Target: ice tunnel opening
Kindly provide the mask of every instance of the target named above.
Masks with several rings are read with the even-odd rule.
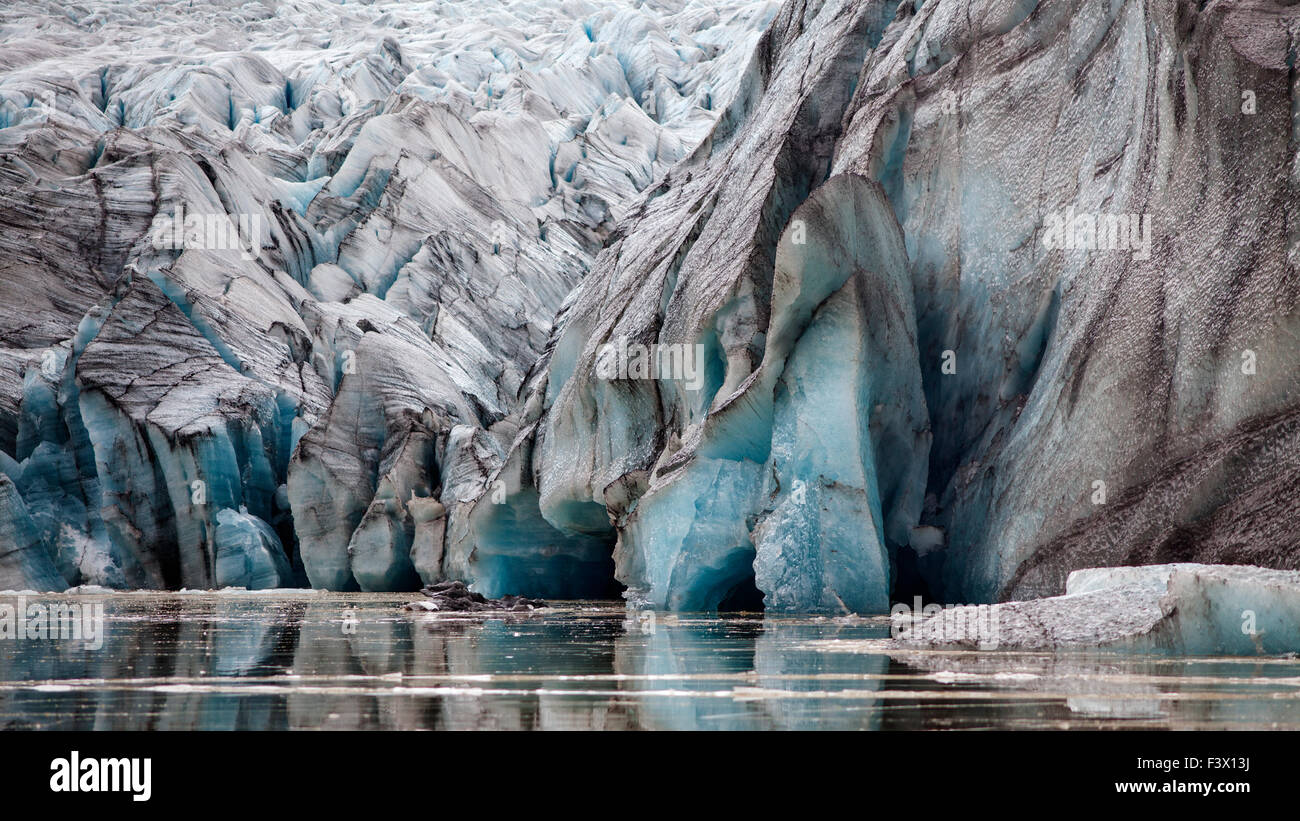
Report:
[[[1061,284],[1057,282],[1039,292],[1036,307],[1026,311],[1019,328],[992,340],[990,330],[960,314],[960,303],[949,296],[924,306],[918,301],[917,336],[922,386],[934,436],[929,456],[925,506],[919,520],[920,530],[932,528],[941,533],[954,525],[944,507],[956,478],[992,425],[1010,432],[1039,387],[1061,318]],[[895,578],[892,600],[911,603],[917,595],[926,601],[948,603],[958,593],[950,587],[963,572],[969,557],[960,551],[947,551],[945,533],[933,543],[900,547],[895,558]],[[969,532],[974,524],[967,519],[961,527]],[[1013,345],[1009,351],[1003,350],[1008,339]],[[989,294],[978,294],[986,303]]]
[[[752,572],[747,576],[735,584],[724,594],[717,607],[718,612],[764,612],[764,595],[757,586],[755,576]]]
[[[585,532],[555,527],[540,514],[538,493],[528,487],[500,504],[489,504],[486,516],[475,527],[473,588],[491,598],[512,595],[540,598],[578,600],[619,600],[625,588],[615,577],[613,554],[616,536],[601,505],[585,505],[594,509],[569,510],[570,520],[581,524]]]
[[[731,550],[714,563],[694,569],[690,581],[668,602],[670,609],[685,611],[710,612],[760,612],[764,610],[764,595],[757,586],[754,564],[756,550],[747,546]]]
[[[491,599],[511,595],[535,598],[590,601],[619,600],[625,588],[614,579],[614,564],[612,559],[600,561],[583,561],[572,556],[552,554],[553,545],[545,545],[536,557],[493,555],[480,557],[477,562],[478,575],[481,581],[473,586]]]
[[[697,366],[702,367],[701,386],[696,396],[692,421],[696,421],[707,415],[718,393],[725,382],[727,364],[726,353],[716,332],[711,330],[704,337],[697,347],[701,354]]]
[[[930,581],[938,577],[937,569],[927,567],[926,557],[920,556],[916,550],[909,546],[899,546],[895,555],[895,564],[890,593],[890,604],[901,603],[912,605],[917,598],[926,603],[941,601],[938,587]]]

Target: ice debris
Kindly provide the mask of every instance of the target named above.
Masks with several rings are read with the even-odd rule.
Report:
[[[1000,649],[1045,650],[1090,648],[1184,655],[1270,655],[1300,652],[1300,571],[1273,570],[1250,566],[1179,563],[1173,564],[1076,570],[1069,576],[1066,595],[992,605],[948,607],[905,630],[898,640],[902,646],[938,649]]]
[[[481,594],[470,590],[462,581],[447,581],[425,587],[420,591],[428,598],[408,603],[404,609],[424,612],[495,611],[525,612],[548,606],[544,601],[513,595],[505,595],[498,599],[489,599]]]

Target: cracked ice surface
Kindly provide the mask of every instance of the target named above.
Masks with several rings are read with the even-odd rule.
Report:
[[[468,532],[461,519],[514,438],[518,423],[508,418],[564,304],[634,197],[700,144],[740,86],[753,48],[777,4],[769,2],[381,2],[177,3],[101,0],[89,3],[38,2],[0,8],[0,305],[0,587],[50,590],[78,584],[153,588],[306,585],[337,589],[408,590],[445,577],[444,556],[477,565],[480,556],[443,550],[447,534]],[[548,545],[514,563],[484,553],[481,583],[493,592],[589,593],[610,587],[610,540],[601,535]],[[233,243],[223,240],[217,214],[238,228]]]

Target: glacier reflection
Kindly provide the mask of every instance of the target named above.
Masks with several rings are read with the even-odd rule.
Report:
[[[885,643],[889,625],[882,619],[664,614],[630,617],[619,603],[567,603],[530,614],[411,614],[400,609],[408,596],[277,591],[270,593],[105,595],[105,640],[98,651],[76,641],[0,640],[0,728],[145,730],[246,729],[865,729],[1088,727],[1295,727],[1300,724],[1300,659],[1186,659],[1089,654],[896,652]]]

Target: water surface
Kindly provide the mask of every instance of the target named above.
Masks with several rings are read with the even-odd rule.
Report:
[[[1300,658],[1191,658],[1093,653],[900,652],[889,643],[886,618],[779,617],[760,614],[628,616],[621,603],[561,602],[532,614],[416,614],[401,609],[412,595],[276,591],[268,593],[138,593],[101,596],[28,596],[26,604],[104,603],[103,645],[95,650],[80,640],[0,639],[0,728],[143,730],[236,729],[768,729],[1300,728]]]

